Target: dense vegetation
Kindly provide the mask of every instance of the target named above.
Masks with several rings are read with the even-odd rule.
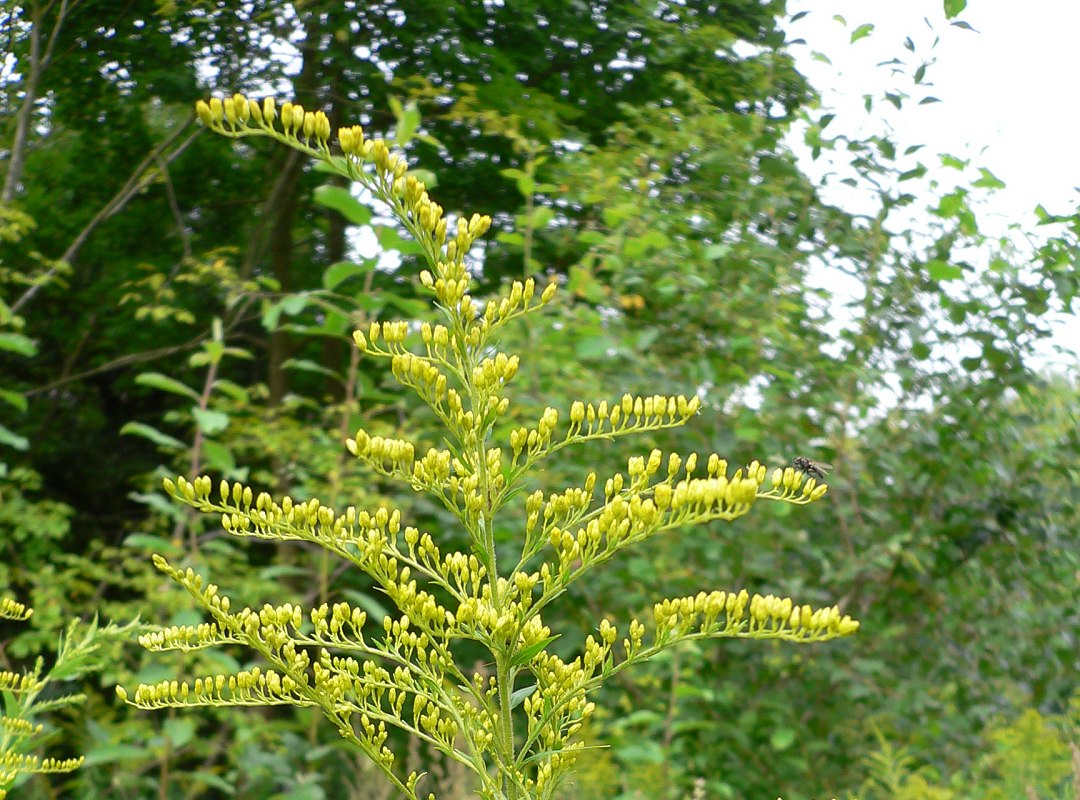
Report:
[[[286,150],[207,135],[194,124],[193,101],[209,93],[277,94],[397,141],[448,210],[491,214],[477,296],[527,276],[564,285],[547,311],[506,330],[523,362],[512,389],[523,423],[610,385],[637,394],[699,395],[704,407],[694,426],[647,435],[644,448],[721,453],[732,463],[810,455],[835,465],[825,502],[651,541],[554,605],[560,655],[577,653],[595,619],[627,620],[653,604],[659,576],[668,595],[738,585],[825,605],[835,601],[863,623],[859,637],[819,648],[687,647],[619,678],[587,733],[612,745],[587,759],[570,797],[999,798],[1071,798],[1070,749],[1078,735],[1078,390],[1073,378],[1038,371],[1033,356],[1055,313],[1072,310],[1080,218],[1074,209],[1041,209],[1002,239],[980,229],[981,198],[1003,188],[986,165],[928,152],[888,134],[842,137],[793,62],[780,20],[783,2],[589,3],[182,3],[78,1],[7,4],[0,11],[7,66],[0,96],[0,589],[36,611],[4,631],[1,670],[53,659],[57,638],[72,620],[200,622],[184,594],[149,565],[152,552],[198,568],[246,604],[345,599],[380,618],[386,598],[315,549],[254,547],[168,500],[160,478],[205,473],[336,506],[399,505],[417,526],[464,547],[446,509],[356,466],[341,443],[359,428],[438,444],[437,420],[414,411],[382,362],[361,358],[350,335],[377,317],[425,318],[415,244],[371,202]],[[92,674],[70,673],[87,700],[47,716],[42,755],[87,756],[81,770],[28,780],[20,796],[308,798],[389,796],[368,766],[310,711],[213,710],[202,716],[144,714],[118,704],[111,688],[201,671],[244,669],[248,653],[213,650],[173,661],[143,652],[128,634],[103,637]],[[549,463],[537,487],[553,490],[622,468],[643,446],[612,440]],[[894,72],[874,104],[922,101],[930,52],[870,38]],[[794,132],[836,170],[819,183],[805,176],[787,143]],[[440,797],[464,796],[462,775],[419,750],[412,758],[437,775]],[[829,201],[841,180],[873,201],[857,214]],[[822,287],[821,269],[857,287],[848,300]],[[957,186],[930,183],[925,164],[956,168]],[[494,533],[505,544],[520,534],[511,525]]]

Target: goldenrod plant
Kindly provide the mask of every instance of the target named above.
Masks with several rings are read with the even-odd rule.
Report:
[[[549,455],[573,445],[686,425],[699,411],[700,398],[662,395],[573,402],[565,414],[548,407],[532,427],[513,427],[507,390],[520,365],[519,356],[497,350],[500,328],[552,301],[555,283],[538,291],[533,279],[517,282],[500,298],[482,301],[470,294],[469,250],[492,224],[488,216],[459,217],[452,225],[401,156],[357,126],[337,130],[338,154],[326,114],[236,95],[197,102],[197,117],[210,129],[229,138],[264,136],[306,154],[363,187],[386,206],[419,243],[427,266],[418,277],[444,317],[444,323],[376,322],[353,338],[363,355],[388,361],[396,379],[427,404],[445,429],[444,447],[420,452],[411,441],[356,432],[344,445],[371,472],[429,494],[455,518],[471,542],[468,551],[452,551],[439,536],[410,526],[394,508],[332,510],[315,499],[298,502],[204,476],[164,482],[175,500],[220,518],[223,530],[240,537],[316,543],[368,575],[398,610],[371,626],[364,611],[343,602],[306,609],[291,603],[236,609],[226,595],[194,571],[156,556],[155,566],[186,589],[209,616],[202,625],[164,628],[139,639],[148,650],[187,650],[239,644],[256,650],[267,666],[116,690],[122,700],[143,709],[239,705],[316,707],[343,737],[373,760],[404,798],[435,797],[421,785],[422,773],[405,772],[388,736],[392,728],[404,731],[473,773],[478,796],[491,800],[553,798],[585,745],[577,734],[596,708],[589,696],[613,675],[689,640],[735,638],[819,642],[855,633],[859,624],[834,607],[815,609],[783,597],[752,595],[746,590],[706,592],[656,601],[649,620],[631,620],[622,633],[604,618],[577,656],[567,661],[552,652],[557,635],[544,622],[544,610],[588,573],[644,539],[717,520],[734,521],[763,499],[801,505],[820,500],[828,488],[790,467],[769,470],[758,461],[732,471],[722,457],[652,453],[630,459],[625,472],[551,494],[526,489]],[[512,503],[523,503],[525,520],[517,542],[496,544],[496,523]],[[466,643],[489,651],[490,668],[469,675],[459,654]]]
[[[138,621],[122,627],[111,625],[99,629],[96,619],[86,625],[73,620],[60,640],[55,661],[47,672],[43,657],[37,658],[32,669],[23,671],[0,670],[0,692],[4,700],[4,709],[0,719],[0,800],[4,799],[22,775],[70,772],[82,766],[83,756],[63,758],[43,757],[32,753],[51,735],[44,723],[37,721],[43,713],[81,704],[87,699],[80,692],[44,698],[42,694],[51,684],[76,678],[98,668],[98,652],[103,641],[107,638],[127,636]],[[32,609],[8,596],[0,596],[0,619],[26,621],[33,615]]]

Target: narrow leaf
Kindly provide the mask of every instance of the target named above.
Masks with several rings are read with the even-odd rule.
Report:
[[[515,667],[524,665],[531,661],[534,656],[541,652],[552,642],[560,636],[557,634],[538,641],[528,647],[516,652],[511,659],[511,667]]]
[[[0,400],[7,404],[16,408],[20,411],[25,413],[28,407],[28,402],[26,396],[22,393],[4,389],[0,389]]]
[[[196,391],[180,381],[163,374],[154,372],[140,373],[135,379],[135,383],[169,392],[192,399],[197,400],[199,396]]]
[[[33,357],[37,352],[37,347],[33,340],[21,334],[13,333],[0,333],[0,350],[10,351],[26,357]]]
[[[517,708],[524,700],[526,698],[535,692],[537,685],[533,684],[517,690],[511,695],[511,709]]]
[[[183,450],[186,446],[183,442],[156,429],[151,426],[142,423],[128,422],[119,431],[121,435],[129,434],[139,436],[148,439],[158,445],[169,450]]]
[[[337,288],[341,283],[350,278],[366,274],[373,269],[375,264],[373,260],[366,260],[360,264],[347,261],[338,262],[333,264],[324,271],[322,281],[324,288],[331,291]]]
[[[29,447],[29,442],[27,438],[16,434],[5,426],[0,423],[0,445],[7,446],[20,451],[26,451]]]
[[[856,28],[851,35],[851,43],[853,43],[868,36],[873,32],[875,25],[871,23],[864,23]]]
[[[339,213],[349,222],[356,225],[366,225],[371,221],[372,211],[353,197],[347,188],[328,184],[316,188],[313,196],[316,202]]]

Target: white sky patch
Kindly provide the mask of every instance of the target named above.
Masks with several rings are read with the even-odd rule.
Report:
[[[940,165],[939,152],[971,160],[971,168],[988,167],[1007,187],[987,196],[979,216],[983,231],[1002,236],[1011,223],[1037,235],[1035,206],[1041,204],[1052,214],[1068,214],[1076,209],[1080,193],[1080,109],[1073,86],[1080,69],[1080,49],[1075,42],[1075,31],[1080,30],[1080,3],[1075,0],[1036,0],[1026,3],[972,0],[960,18],[976,31],[951,26],[943,17],[941,0],[910,0],[906,3],[853,0],[791,0],[788,13],[811,12],[788,27],[790,38],[805,38],[807,44],[792,46],[798,68],[822,95],[822,104],[838,113],[826,135],[880,133],[887,124],[901,152],[909,145],[924,144],[924,149],[910,157],[929,167],[928,177],[950,187],[958,174]],[[1043,349],[1048,363],[1077,365],[1076,357],[1063,361],[1053,347],[1080,348],[1080,318],[1061,316],[1054,342]],[[805,147],[791,142],[810,176],[820,176],[828,167],[812,160]],[[827,284],[845,300],[861,290],[853,280],[837,284],[837,275],[829,275]],[[909,95],[900,111],[879,99],[884,89],[896,87]],[[890,76],[889,67],[878,65],[895,57],[906,60],[905,76]],[[930,61],[924,85],[916,87],[910,76],[921,61]],[[869,35],[852,43],[851,34],[864,23],[875,26]],[[861,212],[855,193],[842,195],[844,208]],[[874,112],[867,114],[863,105],[867,93],[875,98]],[[916,48],[913,54],[902,46],[909,35]],[[918,105],[927,96],[937,97],[941,102]],[[813,57],[814,52],[825,54],[831,64]]]

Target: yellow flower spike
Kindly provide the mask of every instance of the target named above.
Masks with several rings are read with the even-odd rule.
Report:
[[[528,576],[520,566],[506,578],[489,574],[476,555],[439,551],[430,536],[404,524],[399,513],[350,509],[340,515],[312,500],[295,503],[223,481],[220,503],[210,501],[211,481],[206,477],[164,484],[174,498],[221,517],[222,528],[236,535],[299,539],[332,545],[372,576],[396,607],[379,642],[365,643],[363,613],[342,604],[303,612],[291,604],[229,614],[229,600],[210,585],[197,596],[218,625],[170,629],[142,638],[153,648],[248,642],[269,650],[270,670],[196,679],[193,690],[185,682],[140,688],[136,703],[159,708],[178,694],[190,704],[281,702],[303,687],[347,703],[336,722],[348,739],[358,739],[380,764],[392,764],[386,729],[413,704],[411,727],[452,749],[463,731],[480,751],[499,746],[498,716],[482,716],[477,709],[504,705],[505,676],[486,674],[461,682],[451,675],[454,639],[499,640],[509,657],[551,637],[538,616],[548,600],[621,548],[676,527],[745,515],[770,473],[774,491],[764,496],[801,504],[820,497],[826,488],[754,462],[730,478],[723,460],[713,455],[705,478],[693,478],[698,459],[650,450],[604,481],[600,508],[594,507],[595,472],[578,488],[527,497],[523,564],[539,556],[540,569]],[[375,322],[352,336],[360,352],[388,360],[392,375],[415,391],[451,429],[447,450],[430,449],[418,459],[411,442],[358,431],[345,448],[376,474],[409,482],[416,491],[432,490],[476,537],[492,531],[491,515],[520,488],[520,480],[550,451],[587,440],[661,429],[686,423],[701,410],[700,396],[626,395],[614,403],[571,400],[564,429],[555,410],[546,408],[533,428],[511,427],[506,458],[488,439],[498,418],[511,408],[501,389],[519,371],[518,357],[499,352],[495,334],[503,324],[552,300],[558,284],[549,282],[537,301],[535,280],[514,281],[500,297],[478,300],[469,294],[468,251],[492,226],[489,215],[460,214],[448,238],[446,217],[402,157],[380,140],[366,140],[359,125],[335,131],[344,159],[329,157],[329,118],[288,102],[281,107],[283,135],[273,127],[275,105],[238,96],[195,104],[200,122],[227,136],[270,135],[365,184],[419,239],[428,264],[418,278],[450,318],[446,325]],[[537,682],[535,693],[521,699],[521,709],[539,724],[528,727],[527,749],[546,753],[528,776],[518,770],[500,775],[527,794],[560,779],[581,745],[567,740],[594,710],[584,687],[624,660],[640,660],[691,635],[819,640],[852,633],[859,625],[835,610],[813,610],[783,598],[703,592],[656,603],[656,627],[646,647],[644,626],[633,620],[618,656],[611,649],[619,634],[604,620],[580,657],[568,664],[541,649],[530,658]],[[156,564],[195,594],[202,579],[170,567],[160,556]],[[453,612],[439,605],[434,596],[454,598]],[[420,333],[417,347],[406,346],[409,330]],[[364,656],[337,656],[347,644]],[[393,667],[383,668],[380,653],[392,655]],[[374,172],[360,170],[364,159],[374,161]],[[414,788],[413,774],[397,783]]]

